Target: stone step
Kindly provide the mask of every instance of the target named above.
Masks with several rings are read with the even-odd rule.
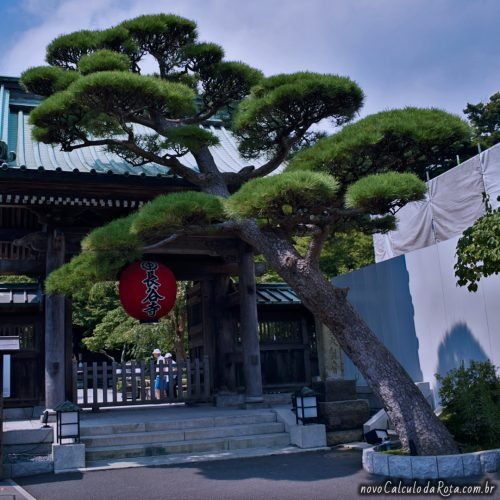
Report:
[[[92,471],[142,467],[149,467],[184,464],[191,464],[194,462],[201,462],[223,460],[239,458],[247,458],[296,453],[303,450],[292,445],[286,446],[264,447],[230,450],[188,453],[171,455],[161,455],[145,457],[124,458],[108,460],[104,460],[86,461],[85,471]]]
[[[247,435],[266,434],[284,432],[284,424],[279,422],[267,422],[254,424],[210,427],[192,428],[170,431],[162,431],[130,432],[117,434],[89,435],[81,437],[81,441],[88,448],[134,444],[154,444],[160,442],[200,440],[215,438],[222,438]]]
[[[290,438],[288,433],[283,432],[258,435],[252,435],[238,436],[223,438],[201,439],[186,441],[177,441],[146,444],[135,444],[89,448],[86,449],[86,462],[93,462],[101,460],[111,460],[129,458],[179,454],[202,452],[232,450],[251,448],[261,448],[265,447],[272,448],[287,446],[290,444]]]
[[[81,426],[81,436],[92,436],[129,433],[164,431],[177,431],[186,429],[216,427],[239,425],[245,425],[272,422],[276,422],[276,415],[272,412],[263,412],[247,415],[239,415],[237,414],[224,416],[169,420],[164,420],[136,423],[121,423],[94,425],[87,425],[83,422]]]

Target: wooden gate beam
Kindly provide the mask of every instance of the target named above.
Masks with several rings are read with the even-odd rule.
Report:
[[[258,335],[258,324],[256,294],[255,267],[253,251],[248,245],[242,244],[240,252],[239,292],[240,296],[240,332],[243,350],[243,368],[245,380],[246,392],[246,401],[250,403],[263,401],[262,376],[261,372],[260,349]]]

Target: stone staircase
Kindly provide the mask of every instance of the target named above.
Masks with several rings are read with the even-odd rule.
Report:
[[[250,414],[217,416],[174,420],[152,421],[137,423],[121,423],[81,427],[81,442],[86,445],[86,467],[98,467],[107,463],[135,458],[194,454],[258,448],[282,448],[290,445],[290,435],[285,430],[284,423],[278,422],[275,412],[258,412]]]

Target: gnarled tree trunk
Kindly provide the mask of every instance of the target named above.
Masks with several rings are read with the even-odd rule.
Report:
[[[270,265],[293,289],[306,307],[313,313],[315,317],[333,332],[343,350],[358,368],[373,391],[383,402],[386,410],[398,433],[404,449],[408,451],[412,449],[419,455],[437,455],[458,453],[458,449],[447,429],[436,416],[420,391],[400,364],[380,340],[373,333],[348,301],[346,290],[335,287],[325,278],[317,266],[308,262],[300,256],[286,239],[274,231],[261,230],[254,221],[246,221],[241,224],[241,237],[262,253]]]

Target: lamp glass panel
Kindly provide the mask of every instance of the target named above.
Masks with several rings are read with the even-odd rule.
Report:
[[[78,424],[67,424],[60,427],[60,437],[64,438],[65,437],[71,437],[78,436],[79,429],[78,428]]]
[[[305,397],[303,401],[304,408],[303,412],[305,418],[313,418],[317,417],[317,406],[316,397]]]
[[[61,414],[60,412],[61,423],[64,424],[69,424],[78,423],[78,412],[62,412]]]

